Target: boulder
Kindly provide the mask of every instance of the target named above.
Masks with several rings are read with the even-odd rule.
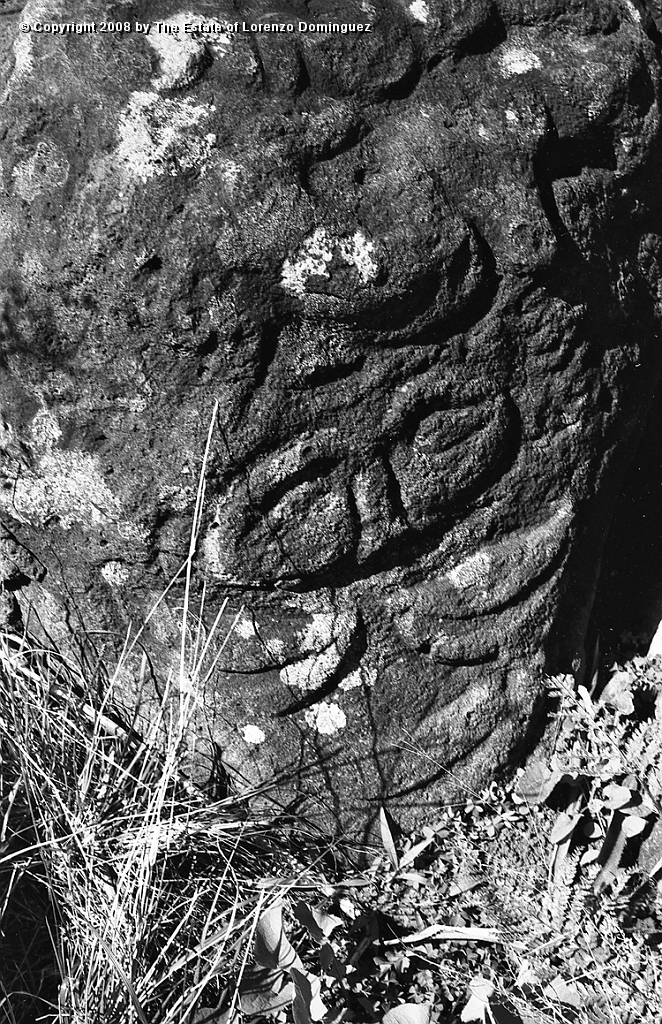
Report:
[[[189,741],[192,770],[202,779],[222,767],[248,785],[278,779],[278,800],[305,800],[309,812],[340,831],[368,829],[382,801],[407,821],[489,779],[531,747],[543,729],[545,672],[582,672],[586,632],[615,492],[641,430],[660,371],[660,255],[662,251],[659,16],[631,0],[377,0],[238,5],[217,1],[33,0],[1,19],[0,248],[0,565],[4,616],[96,670],[126,651],[118,678],[128,699],[140,689],[148,716],[156,701],[184,696],[197,706]],[[206,492],[190,549],[201,472]]]

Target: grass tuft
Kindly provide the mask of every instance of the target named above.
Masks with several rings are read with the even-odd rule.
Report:
[[[52,963],[42,1016],[78,1022],[182,1022],[191,1020],[201,1006],[221,1006],[237,981],[258,916],[282,894],[283,885],[259,886],[259,878],[290,875],[300,868],[292,852],[291,828],[249,816],[245,796],[213,801],[184,778],[181,762],[192,705],[190,694],[166,686],[161,716],[143,740],[115,714],[112,687],[97,702],[83,689],[77,676],[60,663],[55,679],[49,658],[14,637],[0,636],[0,739],[3,807],[0,876],[4,898],[2,919],[3,941],[16,946],[10,987],[5,976],[4,1011],[9,1019],[26,1014],[24,992],[35,989],[35,966],[41,958],[48,964],[46,935],[56,934],[57,964]],[[59,985],[58,1005],[52,1002]],[[34,943],[43,947],[36,957]]]

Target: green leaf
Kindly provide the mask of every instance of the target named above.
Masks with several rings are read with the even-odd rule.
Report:
[[[562,811],[558,816],[551,832],[549,839],[552,844],[558,844],[569,838],[573,833],[582,818],[581,814],[570,815]]]
[[[277,903],[261,915],[256,928],[254,946],[254,957],[257,965],[270,970],[283,972],[289,970],[294,966],[302,968],[301,962],[284,931],[282,916],[282,904]]]
[[[339,981],[343,980],[347,973],[345,965],[340,962],[336,956],[330,944],[325,942],[320,947],[319,954],[320,966],[324,974],[328,975]]]
[[[429,885],[433,884],[433,879],[419,872],[414,871],[408,872],[399,871],[399,879],[408,881],[418,885]]]
[[[602,865],[601,871],[594,881],[594,891],[598,893],[603,892],[613,881],[615,877],[625,850],[627,837],[623,829],[624,816],[621,811],[614,811],[609,824],[598,862]]]
[[[633,679],[627,672],[619,671],[613,674],[601,694],[599,703],[605,704],[623,715],[628,716],[634,714],[634,704],[631,691]]]
[[[448,894],[449,897],[454,897],[461,894],[469,892],[483,885],[485,880],[470,874],[460,871],[450,888]]]
[[[319,908],[311,907],[302,900],[299,900],[294,909],[294,914],[299,922],[305,927],[313,939],[321,941],[331,935],[333,931],[343,923],[341,918],[328,914]]]
[[[399,865],[398,855],[395,846],[393,837],[384,807],[382,806],[379,813],[379,822],[382,841],[385,850],[394,869],[397,870]]]
[[[429,1024],[432,1010],[432,1005],[421,1003],[407,1003],[396,1007],[388,1011],[382,1019],[382,1024]]]
[[[528,766],[517,782],[517,792],[528,804],[533,805],[544,803],[549,797],[565,774],[559,770],[552,770],[542,762],[535,762]]]
[[[605,806],[611,810],[616,810],[624,807],[631,802],[633,795],[632,789],[611,782],[603,791],[603,798]]]
[[[400,861],[400,867],[404,867],[413,863],[418,856],[436,839],[435,833],[415,845],[410,849],[404,853]]]
[[[629,839],[634,837],[642,833],[648,824],[647,819],[634,815],[629,815],[624,818],[621,828],[624,835]]]
[[[582,832],[585,837],[589,839],[599,839],[602,835],[602,830],[599,824],[592,819],[587,819],[582,826]]]
[[[543,991],[543,995],[552,1000],[556,1001],[581,1009],[585,1002],[584,995],[582,991],[575,982],[568,983],[558,974],[546,987]]]
[[[230,1008],[226,1008],[222,1010],[218,1007],[204,1007],[195,1010],[190,1020],[190,1024],[228,1024],[230,1017]]]
[[[248,1016],[262,1015],[276,1013],[293,1002],[295,992],[293,983],[283,972],[250,966],[244,971],[239,988],[240,1002],[242,1013]]]
[[[492,928],[465,926],[448,926],[437,924],[426,927],[417,932],[393,939],[383,940],[382,945],[388,947],[395,945],[404,945],[427,941],[433,939],[444,941],[465,941],[500,942],[501,938],[497,930]]]
[[[540,978],[533,968],[529,961],[525,960],[521,962],[518,974],[515,982],[516,986],[524,991],[532,989],[540,985]]]
[[[341,1024],[348,1012],[347,1006],[337,1006],[331,1008],[327,1013],[324,1019],[324,1024]]]
[[[595,716],[596,709],[589,692],[585,686],[579,685],[577,688],[577,696],[582,705],[587,716],[591,721]]]
[[[494,985],[486,978],[480,975],[469,982],[470,997],[460,1016],[462,1022],[478,1021],[485,1024],[489,1007],[489,1000],[494,992]]]
[[[291,973],[294,984],[295,992],[293,1004],[293,1015],[295,1024],[314,1024],[325,1016],[327,1009],[320,996],[321,986],[320,979],[293,966]]]

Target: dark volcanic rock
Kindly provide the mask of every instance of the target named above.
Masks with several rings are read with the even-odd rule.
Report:
[[[623,0],[455,0],[451,3],[292,3],[279,10],[204,2],[40,3],[36,0],[2,23],[0,275],[2,314],[0,548],[5,608],[64,646],[119,650],[128,623],[142,621],[185,559],[208,424],[218,402],[192,586],[204,628],[229,596],[222,628],[239,621],[199,696],[200,755],[215,749],[231,768],[252,779],[303,768],[283,792],[316,796],[322,814],[346,828],[369,821],[382,798],[414,815],[465,785],[479,784],[533,740],[540,725],[542,672],[581,670],[585,634],[615,487],[645,414],[660,368],[660,116],[659,9]],[[182,576],[153,613],[143,635],[160,679],[177,659]],[[371,32],[264,31],[265,24],[370,24]],[[47,23],[96,23],[98,31],[78,34],[36,30]],[[131,32],[101,32],[104,22],[130,22]],[[238,23],[236,32],[207,32],[218,21]]]

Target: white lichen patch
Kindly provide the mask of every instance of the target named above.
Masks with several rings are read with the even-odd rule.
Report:
[[[341,256],[346,263],[355,267],[363,284],[365,284],[376,278],[378,271],[378,267],[372,255],[375,249],[374,243],[368,240],[361,231],[356,231],[351,239],[341,242],[340,248]]]
[[[258,745],[264,742],[266,738],[264,731],[255,725],[247,724],[242,729],[242,737],[245,743],[252,745]]]
[[[266,650],[269,656],[275,660],[278,660],[283,658],[285,651],[285,642],[279,638],[272,637],[263,641]]]
[[[529,47],[514,45],[506,45],[500,50],[498,58],[500,70],[504,77],[512,77],[542,68],[542,62],[539,56]]]
[[[373,686],[376,681],[377,675],[376,670],[371,667],[360,666],[342,679],[339,684],[340,689],[347,691],[362,686]]]
[[[119,561],[114,560],[105,563],[100,570],[102,576],[110,586],[120,586],[127,582],[129,575],[127,568]]]
[[[330,277],[329,265],[334,259],[340,264],[354,267],[361,282],[365,285],[376,278],[378,271],[378,267],[373,257],[375,246],[361,231],[357,231],[349,238],[333,238],[325,228],[317,228],[312,235],[303,242],[298,255],[294,262],[286,258],[282,268],[281,283],[284,288],[300,296],[305,294],[308,278],[312,276]]]
[[[304,629],[297,634],[297,639],[302,649],[318,649],[329,646],[334,636],[333,629],[336,618],[332,613],[317,613],[312,616],[311,620]]]
[[[28,33],[23,35],[19,35],[13,45],[14,59],[15,63],[10,82],[19,81],[31,75],[34,70],[33,43],[33,33]]]
[[[306,279],[312,275],[330,277],[326,266],[333,260],[334,244],[324,228],[317,228],[311,237],[305,240],[302,246],[297,260],[293,262],[288,259],[283,263],[281,282],[284,288],[301,296],[305,293]]]
[[[468,587],[483,586],[488,582],[490,568],[492,560],[487,552],[481,551],[473,554],[461,562],[446,574],[446,577],[452,585],[460,589]]]
[[[197,681],[189,675],[180,673],[178,680],[178,688],[180,696],[184,698],[189,702],[195,705],[199,705],[202,699]]]
[[[46,59],[52,67],[53,53],[44,54],[43,46],[53,35],[29,31],[19,33],[13,44],[14,66],[2,98],[3,103],[16,84],[20,89],[26,78],[32,78],[37,84],[37,89],[41,86],[45,77],[38,65]],[[70,21],[66,15],[62,17],[56,16],[56,10],[48,0],[44,3],[29,0],[24,4],[12,5],[13,10],[6,9],[7,5],[3,5],[4,10],[0,8],[0,13],[10,14],[22,8],[20,21],[28,25],[38,23],[44,24]],[[38,40],[41,44],[34,47]]]
[[[233,195],[242,174],[243,169],[241,165],[230,159],[224,157],[220,157],[216,160],[215,169],[227,187],[230,195]]]
[[[356,610],[326,613],[313,613],[310,621],[303,630],[298,631],[296,635],[299,648],[302,652],[319,652],[333,642],[343,651],[348,647],[357,624]]]
[[[189,487],[182,487],[175,490],[170,499],[170,504],[172,509],[177,512],[184,512],[191,504],[195,498],[193,488]]]
[[[234,627],[234,632],[239,636],[245,639],[254,639],[258,634],[254,621],[250,618],[243,617],[238,621]]]
[[[347,722],[345,714],[338,704],[332,702],[315,704],[304,712],[304,717],[307,724],[323,735],[332,735],[345,728]]]
[[[414,19],[424,24],[427,24],[429,16],[429,9],[425,0],[415,0],[408,8],[411,15]]]
[[[54,415],[48,410],[44,408],[38,411],[31,423],[30,428],[31,438],[34,448],[40,451],[46,451],[50,449],[58,442],[62,435],[62,431]]]
[[[89,455],[73,451],[54,451],[39,458],[37,472],[27,471],[17,478],[13,494],[13,508],[28,522],[45,523],[56,516],[62,529],[70,529],[75,522],[105,525],[117,522],[120,512],[119,503],[107,486],[100,473],[95,459]]]
[[[279,674],[281,682],[285,685],[305,691],[319,688],[338,670],[342,659],[342,654],[339,650],[337,644],[333,644],[320,654],[315,654],[296,662],[281,669]]]
[[[212,132],[205,135],[192,134],[191,130],[215,111],[214,105],[197,105],[187,98],[163,99],[155,92],[137,91],[131,94],[127,108],[121,115],[118,128],[120,142],[116,154],[117,163],[129,177],[145,183],[152,177],[167,173],[174,175],[205,163],[212,151],[217,138]]]
[[[23,200],[32,201],[43,193],[49,194],[54,190],[66,183],[69,173],[70,165],[66,155],[49,138],[39,142],[35,152],[30,158],[17,164],[12,171],[12,177],[14,181],[14,190]]]
[[[504,595],[515,587],[523,585],[527,575],[538,573],[559,548],[566,533],[573,514],[574,507],[571,497],[567,495],[555,503],[554,511],[542,523],[509,535],[496,543],[465,558],[445,575],[445,579],[458,589],[482,588],[485,593]]]
[[[56,518],[62,528],[69,529],[76,522],[108,525],[117,523],[120,515],[120,504],[108,487],[93,456],[77,451],[62,450],[54,446],[62,434],[53,414],[44,409],[35,416],[31,429],[32,448],[35,454],[34,465],[23,467],[17,475],[11,491],[0,491],[0,506],[26,522],[41,525]]]
[[[296,637],[298,647],[302,654],[312,651],[309,655],[281,669],[280,678],[285,685],[306,691],[318,688],[326,683],[339,669],[357,626],[357,613],[353,610],[339,613],[313,613],[311,620],[304,629],[297,632]]]
[[[156,90],[180,88],[196,80],[206,52],[203,41],[185,32],[185,23],[194,24],[201,19],[194,14],[182,12],[166,20],[161,31],[151,31],[145,37],[158,55],[161,74],[151,81]]]
[[[354,479],[354,494],[357,510],[362,522],[370,522],[374,515],[375,475],[375,470],[371,467],[366,471],[362,471],[358,473]]]

